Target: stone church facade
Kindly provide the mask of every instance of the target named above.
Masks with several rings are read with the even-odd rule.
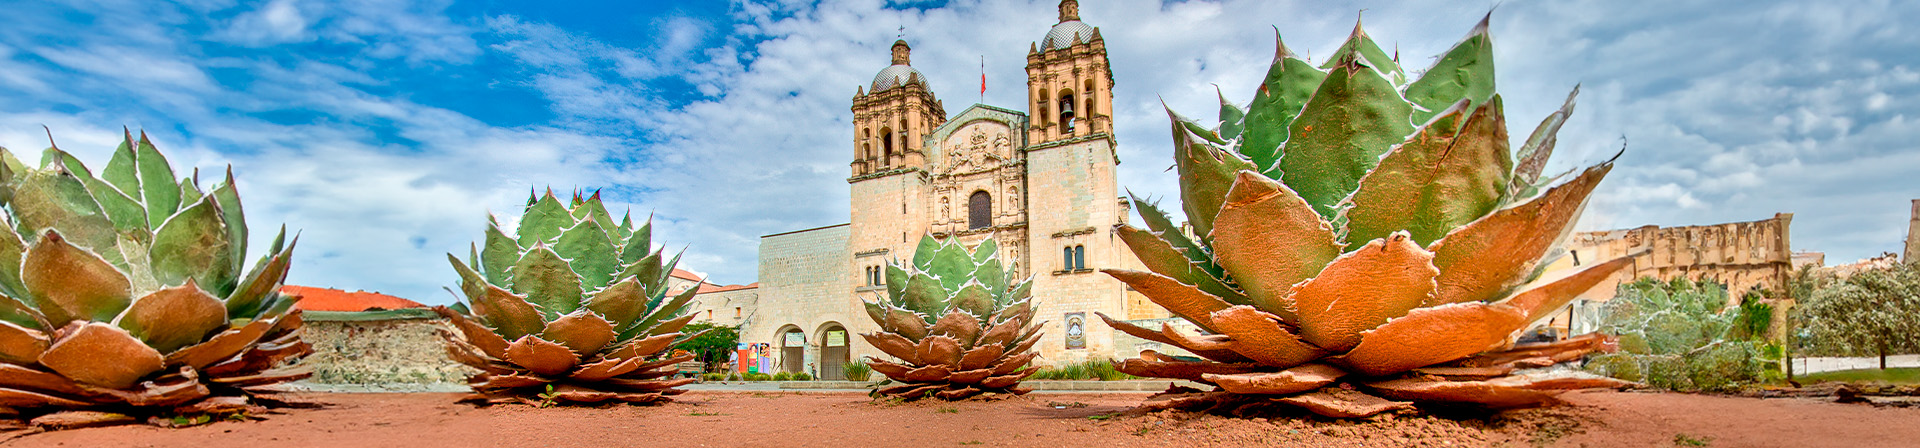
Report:
[[[1097,270],[1105,268],[1141,269],[1114,231],[1131,213],[1116,186],[1116,141],[1112,131],[1112,75],[1100,31],[1079,20],[1076,0],[1064,0],[1060,6],[1060,19],[1026,56],[1028,103],[1015,109],[976,104],[949,116],[924,76],[911,65],[911,47],[903,40],[891,46],[891,61],[869,85],[858,88],[851,104],[854,130],[850,168],[851,211],[848,223],[763,236],[760,251],[760,292],[756,311],[741,328],[742,343],[769,343],[781,370],[814,372],[825,378],[840,378],[840,366],[866,355],[884,356],[856,335],[878,330],[862,309],[862,300],[878,300],[886,294],[883,268],[888,261],[908,259],[922,235],[955,239],[973,247],[990,236],[1022,276],[1032,276],[1039,318],[1047,321],[1039,351],[1044,365],[1129,356],[1137,341],[1115,333],[1095,316],[1096,312],[1123,319],[1163,318],[1165,312]]]

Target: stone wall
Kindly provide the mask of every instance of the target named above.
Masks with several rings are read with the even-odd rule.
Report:
[[[315,374],[306,382],[330,385],[380,385],[409,384],[413,385],[464,384],[465,378],[478,371],[447,359],[438,330],[453,331],[443,319],[420,316],[365,320],[368,313],[341,313],[307,312],[302,338],[313,346],[315,352],[299,362],[313,368]]]
[[[827,227],[763,236],[759,251],[760,285],[756,311],[746,319],[740,334],[741,343],[770,343],[776,349],[771,353],[776,367],[783,364],[780,335],[796,328],[804,333],[807,348],[801,365],[818,364],[816,358],[820,353],[820,343],[829,329],[843,328],[853,334],[877,331],[877,326],[864,314],[855,294],[848,293],[852,254],[848,251],[849,225],[836,225]],[[850,360],[857,360],[863,355],[881,355],[863,342],[850,345]]]
[[[1666,227],[1648,226],[1632,229],[1576,233],[1566,245],[1569,255],[1555,262],[1548,272],[1577,268],[1626,256],[1633,256],[1633,265],[1592,289],[1581,298],[1602,301],[1611,298],[1620,283],[1646,277],[1668,280],[1682,278],[1694,280],[1709,279],[1726,283],[1730,300],[1737,301],[1744,293],[1764,287],[1775,295],[1784,294],[1784,286],[1793,269],[1793,254],[1789,237],[1792,214],[1782,213],[1765,220],[1698,226]]]

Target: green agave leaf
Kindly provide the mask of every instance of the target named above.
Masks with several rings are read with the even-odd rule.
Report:
[[[653,330],[662,323],[681,315],[698,291],[698,288],[688,288],[659,306],[653,308],[647,316],[634,324],[631,328],[625,329],[619,339],[625,340],[650,334],[656,334]]]
[[[85,320],[109,322],[129,305],[132,299],[129,283],[125,276],[104,259],[84,249],[71,244],[58,231],[48,230],[26,253],[21,265],[22,282],[30,294],[31,301],[47,318],[53,327],[63,327],[72,320]]]
[[[1230,303],[1251,305],[1253,302],[1242,292],[1225,284],[1221,279],[1201,268],[1178,251],[1162,237],[1140,229],[1124,225],[1119,228],[1118,233],[1122,241],[1127,244],[1143,265],[1154,272],[1195,287]]]
[[[1224,277],[1224,271],[1215,264],[1208,249],[1202,247],[1187,236],[1178,226],[1174,225],[1167,213],[1159,208],[1157,204],[1140,199],[1129,192],[1129,196],[1149,230],[1156,236],[1172,246],[1195,266],[1205,270],[1216,278]]]
[[[976,266],[964,247],[956,243],[943,244],[935,254],[930,273],[938,277],[946,291],[957,291],[969,278],[975,270]]]
[[[634,278],[627,278],[594,293],[584,306],[588,309],[598,313],[614,323],[614,328],[623,329],[635,322],[645,314],[648,300],[642,285]]]
[[[1611,160],[1588,168],[1578,177],[1526,202],[1502,209],[1453,231],[1429,249],[1435,254],[1434,263],[1440,270],[1435,298],[1437,304],[1487,301],[1503,297],[1533,272],[1543,256],[1572,230],[1572,223],[1596,186],[1614,166]]]
[[[982,263],[989,259],[994,257],[997,253],[997,243],[990,237],[981,242],[978,246],[973,249],[972,254],[972,258],[975,263]]]
[[[11,296],[0,295],[0,322],[12,323],[25,328],[45,331],[49,331],[43,317],[29,305]]]
[[[574,221],[566,208],[549,192],[537,202],[526,209],[518,229],[518,242],[521,247],[532,247],[537,243],[548,243],[561,234],[563,230],[574,225]]]
[[[1214,132],[1224,140],[1231,141],[1239,138],[1245,125],[1246,111],[1228,100],[1216,85],[1216,91],[1220,104],[1219,116],[1220,122],[1219,129]]]
[[[598,224],[609,235],[609,239],[614,239],[618,227],[605,207],[597,190],[592,197],[584,201],[580,206],[576,207],[576,211],[581,213],[580,219],[590,220]]]
[[[43,150],[42,162],[43,164],[43,169],[51,169],[52,166],[58,165],[77,175],[91,176],[91,171],[85,167],[83,163],[68,153],[55,147],[50,147]]]
[[[204,194],[199,188],[196,180],[192,177],[182,178],[179,184],[181,204],[191,204],[196,202],[203,198]],[[197,171],[195,177],[197,177]]]
[[[976,268],[970,276],[973,280],[979,283],[996,297],[1005,293],[1007,289],[1007,280],[1006,273],[998,258],[994,257],[986,260]]]
[[[164,285],[180,285],[193,278],[215,295],[225,296],[234,290],[237,275],[228,233],[222,221],[222,212],[214,201],[202,199],[165,221],[155,232],[151,253],[154,276]]]
[[[580,277],[573,272],[568,264],[552,249],[541,243],[537,243],[513,266],[514,279],[511,289],[513,293],[527,296],[530,302],[540,307],[543,314],[550,320],[577,310],[581,305],[584,293]]]
[[[1000,305],[1005,306],[1025,300],[1031,297],[1032,287],[1033,283],[1031,278],[1027,278],[1009,288],[1009,292],[1000,299]]]
[[[19,234],[12,231],[0,231],[0,266],[12,267],[21,265],[22,259],[27,249],[24,241],[20,238]],[[22,283],[20,269],[0,268],[0,294],[26,301],[31,305],[31,295]]]
[[[0,163],[0,204],[10,203],[13,198],[13,184],[16,174],[25,171],[16,171],[11,167],[12,163]],[[11,152],[4,147],[0,147],[0,159],[12,160],[14,158]]]
[[[124,140],[116,149],[101,173],[100,177],[130,197],[141,195],[141,185],[137,172],[134,140],[130,132],[123,128]]]
[[[1273,168],[1282,156],[1281,147],[1288,137],[1288,128],[1327,75],[1295,55],[1283,44],[1276,30],[1276,52],[1274,60],[1247,113],[1245,120],[1244,140],[1239,150],[1268,176],[1278,179],[1281,174]]]
[[[1333,218],[1336,204],[1356,190],[1359,179],[1375,167],[1381,156],[1393,145],[1401,141],[1414,130],[1408,119],[1411,108],[1388,81],[1355,57],[1348,56],[1341,59],[1291,125],[1285,153],[1276,166],[1284,175],[1280,180],[1306,200],[1324,217]]]
[[[927,315],[930,320],[939,315],[947,308],[950,298],[949,290],[944,287],[939,279],[921,272],[910,277],[899,301],[905,308]]]
[[[1463,99],[1470,101],[1474,105],[1479,105],[1491,98],[1495,92],[1495,75],[1492,43],[1488,32],[1490,12],[1467,36],[1457,43],[1417,79],[1406,87],[1405,98],[1421,108],[1414,111],[1411,122],[1424,123],[1447,107]]]
[[[594,220],[584,220],[572,228],[562,233],[553,248],[558,255],[567,260],[573,271],[579,275],[582,286],[589,291],[598,290],[613,282],[613,277],[620,269],[617,252],[613,243],[608,237],[607,232]]]
[[[222,214],[222,221],[228,232],[228,238],[232,255],[233,269],[237,272],[244,267],[244,259],[247,254],[248,230],[241,201],[233,175],[231,166],[227,166],[224,182],[213,190],[211,195]]]
[[[1355,27],[1347,40],[1320,69],[1329,70],[1342,65],[1342,61],[1348,59],[1364,60],[1366,66],[1371,67],[1397,86],[1406,84],[1405,74],[1394,58],[1386,54],[1364,31],[1360,21],[1356,21]]]
[[[1348,249],[1354,249],[1402,229],[1410,232],[1415,242],[1424,247],[1443,237],[1450,231],[1492,212],[1506,194],[1511,164],[1500,99],[1496,96],[1472,111],[1457,135],[1452,132],[1469,102],[1462,100],[1384,157],[1378,167],[1363,178],[1346,214]]]
[[[1212,232],[1214,217],[1218,212],[1236,173],[1241,170],[1257,170],[1253,165],[1207,142],[1183,125],[1187,120],[1168,109],[1173,124],[1173,137],[1175,144],[1176,167],[1179,173],[1182,205],[1197,235],[1207,235]]]
[[[934,258],[940,247],[940,243],[929,234],[923,236],[916,247],[912,261],[914,267],[922,271],[926,271],[931,269]]]
[[[115,232],[113,224],[79,179],[66,171],[34,171],[24,172],[14,187],[14,199],[9,205],[18,230],[23,235],[30,235],[49,228],[59,230],[64,238],[79,246],[104,253],[111,253],[115,239]]]
[[[482,269],[488,282],[496,284],[507,284],[511,282],[511,275],[508,271],[510,267],[517,263],[523,249],[512,237],[507,236],[505,232],[495,223],[490,222],[486,230],[485,245],[482,249],[480,258]]]
[[[956,293],[950,304],[951,308],[963,310],[971,314],[976,318],[983,319],[991,315],[996,310],[996,301],[993,294],[987,287],[975,282],[969,282]]]
[[[896,263],[888,263],[885,267],[885,281],[890,303],[898,305],[904,303],[902,295],[912,275]]]
[[[625,242],[629,241],[634,233],[630,212],[624,214],[620,223],[611,228],[617,233],[614,238],[616,241]]]
[[[1537,190],[1537,182],[1556,143],[1558,131],[1573,111],[1575,104],[1575,98],[1579,92],[1577,84],[1567,97],[1562,107],[1542,120],[1523,145],[1517,155],[1519,161],[1515,168],[1513,178],[1509,186],[1509,191],[1517,193],[1523,190]],[[1511,194],[1509,200],[1532,197],[1531,191],[1525,195]]]
[[[137,146],[135,160],[141,185],[150,186],[139,190],[148,213],[147,222],[152,223],[163,223],[179,209],[182,203],[178,186],[175,182],[175,174],[166,158],[155,148],[143,132],[140,136]]]
[[[653,251],[650,238],[651,230],[651,215],[647,222],[638,230],[629,235],[623,248],[620,259],[622,264],[630,265],[646,256]]]
[[[289,270],[292,257],[293,246],[297,246],[297,236],[295,241],[280,251],[264,254],[253,268],[226,298],[225,305],[229,316],[249,316],[258,314],[262,309],[262,305],[278,293]],[[286,234],[283,226],[273,245],[277,247]]]
[[[80,179],[117,229],[122,232],[133,232],[146,233],[149,228],[145,206],[107,183],[89,176]]]

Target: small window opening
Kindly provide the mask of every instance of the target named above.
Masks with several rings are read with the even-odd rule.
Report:
[[[978,229],[992,226],[992,221],[991,202],[990,195],[984,191],[976,191],[969,197],[969,229]]]

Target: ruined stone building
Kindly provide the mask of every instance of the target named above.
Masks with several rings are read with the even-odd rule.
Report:
[[[1547,267],[1543,278],[1565,275],[1585,266],[1631,256],[1633,263],[1581,295],[1568,310],[1564,310],[1548,325],[1563,331],[1568,330],[1569,317],[1575,322],[1572,333],[1583,332],[1580,323],[1596,319],[1600,303],[1612,298],[1620,284],[1647,277],[1665,280],[1680,279],[1717,281],[1728,286],[1729,305],[1735,304],[1748,291],[1766,291],[1765,299],[1781,299],[1788,279],[1796,267],[1796,254],[1805,264],[1812,254],[1792,252],[1790,238],[1791,213],[1779,213],[1770,219],[1709,225],[1672,227],[1644,226],[1640,228],[1574,233],[1564,247],[1567,253]]]
[[[1131,309],[1150,302],[1130,300],[1126,286],[1097,271],[1102,268],[1138,268],[1138,262],[1114,233],[1131,212],[1116,189],[1116,156],[1112,120],[1113,81],[1105,42],[1097,29],[1079,20],[1076,0],[1061,1],[1057,23],[1029,49],[1026,60],[1028,102],[1009,108],[975,104],[950,116],[921,72],[911,64],[911,46],[902,39],[891,46],[891,64],[881,69],[869,85],[858,87],[851,103],[853,130],[850,167],[851,212],[848,223],[763,236],[760,248],[758,308],[742,329],[742,343],[772,343],[780,370],[817,372],[823,378],[840,378],[840,366],[864,355],[881,355],[856,335],[877,330],[860,303],[885,295],[884,264],[909,258],[922,235],[957,239],[971,247],[992,236],[1003,258],[1033,280],[1039,319],[1047,321],[1044,340],[1037,346],[1045,364],[1115,356],[1114,332],[1093,315],[1160,317],[1165,311]]]

